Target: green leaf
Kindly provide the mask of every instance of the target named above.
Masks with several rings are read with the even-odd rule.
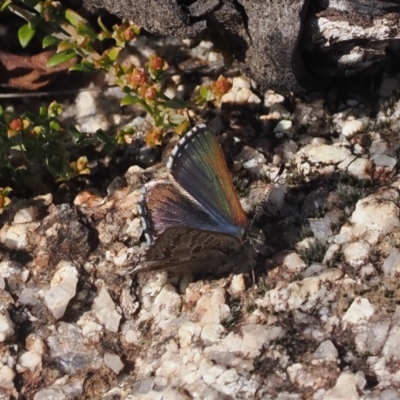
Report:
[[[31,12],[26,8],[19,7],[15,7],[13,3],[12,9],[12,13],[22,18],[26,21],[29,22],[33,19],[37,17],[37,14],[33,12]]]
[[[101,32],[97,34],[97,39],[101,41],[105,40],[106,39],[110,39],[112,37],[111,33],[107,32]]]
[[[13,0],[5,0],[2,4],[0,8],[0,11],[4,11],[12,1]]]
[[[166,107],[168,107],[174,109],[181,109],[186,107],[186,105],[185,101],[182,100],[177,98],[172,98],[174,99],[168,100],[164,103]]]
[[[57,38],[53,36],[49,35],[45,37],[42,42],[42,47],[45,48],[46,48],[53,45],[57,45],[60,43],[60,39]]]
[[[64,15],[66,19],[72,26],[76,28],[79,24],[83,24],[87,23],[87,21],[77,13],[74,11],[70,9],[68,9],[65,11],[65,15]]]
[[[54,67],[58,65],[68,61],[76,56],[76,52],[69,50],[63,52],[55,54],[53,57],[51,57],[47,64],[47,67],[50,68]]]
[[[115,61],[116,61],[121,50],[121,48],[119,47],[114,47],[110,49],[106,51],[106,53],[110,60],[114,62]]]
[[[57,53],[59,53],[68,50],[74,49],[78,47],[79,46],[75,43],[69,40],[61,40],[58,45],[57,48]]]
[[[111,137],[106,133],[103,130],[99,129],[95,132],[95,136],[98,141],[102,143],[111,143],[113,142],[113,138]]]
[[[27,5],[28,7],[33,8],[38,4],[40,0],[23,0],[23,3]]]
[[[71,134],[76,141],[77,141],[81,140],[83,136],[81,132],[75,127],[77,126],[71,126],[69,129],[70,134]]]
[[[47,113],[48,111],[47,107],[41,106],[39,109],[39,115],[42,117],[47,117]]]
[[[9,148],[13,149],[11,150],[20,151],[26,152],[26,148],[24,144],[22,144],[18,143],[18,144]]]
[[[39,16],[35,16],[30,19],[29,18],[29,23],[32,29],[36,29],[38,25],[42,23],[43,21],[42,17]]]
[[[94,66],[86,65],[82,63],[80,64],[76,64],[72,65],[69,69],[71,71],[89,72],[92,72],[96,70]]]
[[[91,38],[95,38],[96,34],[94,30],[89,26],[85,24],[81,23],[77,25],[76,31],[77,29],[77,34],[83,36],[88,36]]]
[[[171,124],[175,125],[179,125],[186,121],[187,119],[187,117],[183,115],[179,114],[172,114],[174,115],[170,115],[168,119],[169,120]]]
[[[18,38],[21,45],[24,49],[27,46],[33,37],[36,31],[32,28],[30,24],[29,23],[24,25],[18,30]]]
[[[49,117],[54,118],[62,114],[63,110],[63,106],[55,101],[53,101],[49,104],[47,113]]]
[[[3,196],[7,196],[12,190],[12,188],[11,188],[7,186],[8,187],[6,187],[2,190],[2,194]]]
[[[209,91],[209,88],[205,86],[201,86],[199,92],[199,96],[200,94],[201,98],[206,99]]]
[[[60,157],[53,155],[46,155],[44,161],[48,169],[51,174],[56,177],[59,176],[63,169],[62,166],[62,160]]]
[[[97,20],[98,24],[102,30],[104,32],[110,33],[109,32],[107,28],[106,28],[101,19],[101,16],[100,18],[99,16]]]
[[[55,120],[52,120],[51,122],[50,120],[49,126],[51,129],[57,132],[62,129],[61,128],[60,124]]]
[[[123,106],[137,104],[139,101],[140,100],[136,97],[132,97],[134,96],[127,95],[121,100],[120,105]]]

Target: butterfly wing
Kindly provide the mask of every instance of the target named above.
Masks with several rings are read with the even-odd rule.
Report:
[[[190,272],[194,275],[220,274],[235,268],[244,260],[242,243],[239,239],[234,236],[221,233],[189,228],[185,226],[169,228],[157,237],[145,255],[144,259],[136,266],[133,272],[167,270],[173,272],[185,273]]]
[[[143,196],[139,205],[146,236],[148,243],[152,242],[155,236],[158,236],[171,227],[184,227],[209,231],[220,232],[225,232],[225,225],[211,214],[200,204],[190,196],[178,187],[178,185],[168,181],[158,181],[154,183],[150,183],[145,186]]]
[[[241,238],[248,225],[248,221],[232,182],[221,147],[216,136],[203,125],[199,125],[193,129],[180,140],[172,153],[168,162],[168,167],[177,182],[225,227],[224,231]]]

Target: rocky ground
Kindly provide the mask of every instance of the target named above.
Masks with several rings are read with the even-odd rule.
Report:
[[[400,178],[397,172],[400,117],[400,75],[382,78],[378,112],[371,117],[371,106],[354,96],[339,101],[333,112],[327,112],[327,93],[314,93],[304,99],[289,99],[271,91],[261,92],[244,77],[235,77],[233,89],[223,100],[220,108],[191,114],[195,121],[207,123],[219,135],[244,208],[251,216],[283,161],[286,173],[273,190],[254,226],[261,251],[254,274],[241,274],[215,279],[194,280],[189,276],[170,276],[165,273],[132,275],[131,271],[146,249],[137,204],[143,183],[165,175],[165,161],[172,144],[163,152],[162,162],[152,165],[158,153],[132,143],[123,156],[128,159],[133,153],[138,161],[119,176],[105,176],[99,187],[86,188],[69,200],[55,201],[52,193],[25,200],[16,199],[2,217],[0,236],[0,399],[236,399],[391,400],[400,398],[400,295],[398,279],[400,272]],[[88,132],[129,123],[138,127],[138,138],[151,124],[142,114],[121,113],[117,103],[122,95],[115,87],[101,92],[82,92],[68,108],[66,116]],[[187,49],[194,61],[217,67],[220,61],[205,42]],[[171,94],[191,90],[176,73],[169,82]],[[144,54],[153,48],[143,37],[136,46]]]

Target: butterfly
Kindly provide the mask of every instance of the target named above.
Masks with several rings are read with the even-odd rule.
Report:
[[[249,222],[232,182],[222,149],[217,138],[204,124],[195,127],[184,136],[177,144],[168,160],[167,167],[175,181],[162,180],[145,184],[139,204],[139,212],[142,218],[145,236],[150,246],[144,257],[132,272],[166,270],[178,273],[190,273],[194,275],[218,275],[244,268],[251,258],[252,247],[247,245],[246,234]]]

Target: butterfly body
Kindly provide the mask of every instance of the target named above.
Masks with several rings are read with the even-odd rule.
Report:
[[[248,226],[248,220],[232,183],[222,150],[215,135],[203,125],[199,125],[190,131],[185,137],[180,140],[171,154],[167,166],[175,182],[163,180],[145,185],[140,210],[143,219],[145,235],[150,246],[143,260],[135,268],[135,272],[145,270],[169,270],[175,272],[189,272],[195,275],[218,274],[240,269],[248,258],[248,248],[245,244],[245,233]]]

